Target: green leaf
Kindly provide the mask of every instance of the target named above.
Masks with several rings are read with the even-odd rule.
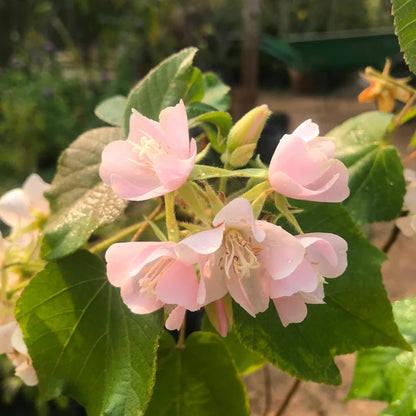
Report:
[[[402,208],[405,191],[405,183],[400,155],[395,147],[385,144],[384,138],[394,115],[374,111],[362,114],[348,120],[328,133],[328,137],[335,137],[336,143],[336,156],[348,167],[350,176],[349,182],[350,196],[344,203],[353,219],[360,224],[368,222],[385,221],[397,218]]]
[[[223,138],[227,136],[232,126],[232,121],[231,116],[227,113],[219,111],[209,111],[189,119],[189,126],[190,128],[206,123],[210,123],[214,125],[218,128],[218,132]],[[201,103],[193,103],[199,105]]]
[[[242,344],[233,330],[230,330],[225,338],[220,338],[231,355],[235,363],[240,374],[245,375],[255,371],[264,365],[267,361],[259,354],[249,350]],[[206,314],[203,319],[202,328],[203,331],[208,331],[217,334],[217,332],[209,321]]]
[[[204,83],[204,79],[201,72],[198,68],[193,68],[193,72],[188,85],[188,90],[185,96],[184,95],[184,100],[185,104],[195,102],[199,102],[204,96],[204,90],[205,88]]]
[[[209,72],[203,74],[204,81],[205,85],[205,93],[202,102],[211,106],[221,111],[226,111],[230,108],[231,104],[230,91],[230,87],[223,83],[219,77],[213,73]]]
[[[159,350],[156,382],[152,397],[145,416],[210,416],[249,415],[248,401],[243,383],[238,373],[230,354],[218,335],[206,332],[194,332],[186,340],[185,349],[176,348],[172,338],[168,333],[164,336]]]
[[[415,352],[405,352],[396,348],[379,347],[360,352],[357,358],[353,382],[347,399],[362,398],[384,401],[392,405],[381,413],[383,414],[406,416],[414,416],[416,412],[416,357]],[[394,315],[399,328],[412,347],[416,349],[416,297],[396,302],[393,306]]]
[[[51,215],[46,225],[42,249],[42,256],[48,259],[53,259],[68,255],[84,245],[90,236],[99,226],[113,222],[124,210],[126,202],[115,195],[111,188],[102,182],[98,172],[101,161],[101,154],[105,146],[113,140],[124,139],[123,129],[106,127],[89,131],[83,134],[64,151],[59,159],[57,171],[47,196],[50,202]]]
[[[231,116],[227,113],[219,111],[214,111],[213,107],[202,103],[197,102],[195,103],[191,103],[187,108],[188,119],[189,127],[191,128],[199,126],[203,129],[212,145],[215,150],[220,153],[224,152],[226,148],[226,138],[232,126],[232,121]]]
[[[86,251],[80,251],[70,256],[48,264],[45,269],[33,278],[17,302],[16,315],[22,329],[27,347],[39,379],[39,387],[46,400],[63,393],[72,397],[86,407],[89,416],[97,416],[105,414],[117,416],[133,416],[142,415],[150,397],[155,378],[156,350],[163,323],[161,314],[134,315],[123,303],[118,289],[111,286],[107,280],[105,266],[99,258]]]
[[[404,53],[405,59],[411,71],[416,75],[416,46],[415,42],[416,36],[416,5],[414,1],[408,0],[392,0],[395,29],[396,34],[398,37],[401,49]]]
[[[187,93],[191,85],[194,69],[192,65],[193,58],[197,51],[197,48],[187,48],[169,57],[148,73],[130,92],[127,99],[127,104],[124,115],[124,125],[126,133],[128,133],[129,127],[129,120],[133,107],[143,115],[154,120],[158,120],[160,112],[166,107],[176,105]]]
[[[127,100],[125,96],[117,95],[107,99],[103,101],[96,107],[94,111],[96,116],[100,119],[113,126],[122,127],[124,122],[124,116]]]
[[[348,268],[342,276],[335,279],[328,279],[325,288],[325,305],[308,305],[308,315],[302,323],[289,325],[284,329],[272,302],[267,311],[254,318],[236,305],[234,312],[235,331],[246,347],[262,355],[272,363],[292,375],[301,379],[338,385],[341,381],[339,372],[333,360],[333,356],[380,345],[408,348],[408,345],[401,336],[394,322],[391,308],[382,281],[380,268],[386,256],[367,241],[351,220],[345,209],[340,204],[324,204],[296,201],[297,206],[304,211],[296,216],[304,232],[331,232],[344,238],[348,244]]]

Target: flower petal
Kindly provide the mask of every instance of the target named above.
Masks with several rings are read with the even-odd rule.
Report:
[[[147,292],[141,292],[139,283],[137,278],[135,279],[131,279],[126,281],[121,288],[121,294],[123,301],[129,308],[133,313],[140,314],[145,314],[153,312],[163,307],[164,303],[158,299],[154,294]]]
[[[291,323],[299,323],[303,321],[306,317],[307,313],[307,308],[305,302],[300,294],[295,294],[295,295],[273,299],[273,301],[281,321],[284,327],[288,326]]]
[[[194,260],[190,262],[196,263],[199,257],[195,253],[204,255],[213,253],[219,249],[222,243],[225,226],[221,224],[221,226],[213,229],[199,232],[200,233],[193,234],[179,242],[175,249],[175,250],[181,257],[185,262],[188,255]],[[183,253],[182,255],[178,253]]]
[[[168,189],[173,190],[177,189],[185,183],[194,165],[196,157],[196,143],[193,138],[190,145],[189,157],[186,159],[179,159],[176,155],[170,154],[160,154],[155,157],[154,166],[156,173],[161,183]]]
[[[348,246],[345,240],[335,234],[327,233],[310,233],[297,237],[305,248],[306,252],[306,257],[319,274],[325,277],[332,278],[340,276],[347,269],[347,252]]]
[[[29,386],[34,386],[38,384],[38,378],[35,370],[31,362],[26,359],[24,360],[23,360],[21,364],[16,367],[15,372],[16,376],[17,376],[22,379],[25,384]]]
[[[286,277],[294,271],[302,261],[304,257],[305,251],[303,246],[296,238],[280,227],[265,221],[257,221],[256,224],[264,231],[266,236],[261,245],[261,250],[258,257],[262,265],[266,269],[273,279],[281,279]]]
[[[105,257],[107,264],[107,276],[111,284],[117,287],[120,287],[128,280],[142,269],[148,260],[149,255],[161,247],[161,243],[157,242],[126,242],[124,243],[117,243],[110,246],[106,252]]]
[[[160,125],[169,141],[168,144],[171,147],[172,153],[182,159],[189,157],[189,138],[188,123],[185,105],[181,99],[180,102],[175,106],[165,108],[160,114]]]
[[[269,300],[268,277],[264,270],[258,269],[251,272],[251,276],[247,278],[240,278],[233,276],[225,281],[229,292],[233,299],[251,315],[254,317],[258,313],[263,312],[269,307]]]
[[[49,213],[49,204],[44,195],[45,192],[50,189],[50,185],[42,180],[40,176],[36,174],[32,174],[24,181],[22,188],[25,195],[29,204],[28,208],[31,212],[36,211],[40,212],[46,215]]]
[[[319,135],[319,126],[315,123],[310,120],[312,119],[308,119],[302,123],[294,130],[292,134],[301,138],[306,142],[307,142],[315,138]]]
[[[23,190],[24,189],[14,189],[5,193],[0,199],[0,218],[4,223],[8,225],[13,229],[15,229],[26,226],[34,221],[34,218],[31,213],[29,209],[28,202]]]
[[[228,332],[229,324],[229,322],[227,314],[224,305],[222,298],[216,301],[217,312],[218,314],[218,326],[219,332],[222,337],[226,337]]]
[[[189,310],[194,311],[201,308],[200,307],[197,302],[198,281],[194,266],[184,264],[179,261],[176,261],[166,269],[161,276],[156,286],[155,291],[156,296],[162,301],[167,304],[175,304],[180,305]]]
[[[305,186],[315,181],[324,174],[328,167],[328,159],[325,153],[322,151],[320,146],[312,146],[297,136],[291,135],[284,135],[275,151],[270,163],[269,172],[269,180],[273,187],[275,187],[272,179],[276,171],[283,173],[289,177],[295,182],[301,185]],[[276,185],[279,186],[278,182]]]
[[[214,226],[224,223],[227,228],[235,228],[240,229],[246,227],[250,227],[253,235],[258,242],[264,241],[265,235],[264,231],[256,226],[256,223],[251,205],[245,198],[236,198],[230,202],[218,212],[213,221]]]
[[[163,145],[167,145],[166,137],[165,136],[165,132],[162,128],[159,123],[153,120],[148,118],[140,113],[136,110],[132,108],[132,113],[129,120],[129,131],[128,140],[140,145],[141,138],[144,136],[152,138],[157,142]]]
[[[284,135],[274,153],[270,164],[268,176],[270,183],[274,190],[281,194],[291,198],[324,202],[340,202],[349,196],[348,181],[348,170],[342,162],[333,158],[334,150],[334,142],[328,138],[314,136],[319,132],[317,126],[309,120],[302,124],[290,135]]]
[[[214,256],[207,256],[204,262],[199,263],[201,275],[199,284],[197,301],[202,306],[215,301],[225,296],[228,290],[225,281],[226,278],[224,272],[220,270],[218,266],[215,262],[216,261]]]
[[[165,327],[169,330],[180,330],[182,324],[185,317],[186,310],[185,308],[181,306],[176,306],[170,313],[165,323]]]
[[[339,161],[333,160],[331,166],[320,179],[304,187],[282,172],[277,172],[269,179],[272,186],[276,191],[288,197],[296,199],[323,202],[341,202],[349,196],[348,179],[348,169]]]
[[[290,296],[298,292],[313,292],[317,287],[319,280],[316,271],[312,267],[309,261],[305,259],[300,264],[288,277],[282,279],[270,281],[270,298],[277,298],[285,296]]]
[[[119,196],[125,199],[140,198],[145,194],[152,191],[156,188],[163,187],[163,185],[152,170],[147,170],[137,163],[138,158],[137,153],[134,152],[133,147],[128,141],[118,140],[108,144],[104,149],[102,156],[102,160],[99,173],[101,178],[107,185],[112,187],[115,193]]]
[[[8,323],[1,326],[0,327],[0,354],[8,353],[12,351],[13,347],[12,342],[12,336],[15,331],[18,327],[17,321],[13,321]]]

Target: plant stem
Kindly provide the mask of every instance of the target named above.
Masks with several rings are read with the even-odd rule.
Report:
[[[145,221],[144,221],[137,223],[125,228],[121,230],[117,233],[110,237],[97,243],[89,248],[89,251],[93,253],[98,253],[104,250],[110,246],[111,245],[119,241],[136,231]]]
[[[293,214],[290,210],[289,205],[287,200],[283,195],[276,193],[275,194],[275,205],[276,207],[279,211],[296,230],[300,234],[304,234],[298,222]]]
[[[1,279],[0,296],[1,300],[4,301],[6,300],[7,296],[7,285],[8,281],[7,276],[7,272],[4,268],[0,268]]]
[[[397,128],[401,123],[402,118],[404,117],[406,113],[416,100],[416,91],[407,102],[400,112],[400,113],[395,116],[393,120],[393,126],[386,140],[385,141],[386,144],[390,144],[393,138],[395,132]]]
[[[400,229],[395,225],[392,230],[389,237],[381,249],[383,252],[387,254],[390,249],[397,239],[400,232]]]
[[[149,225],[149,222],[145,220],[141,224],[139,228],[134,235],[131,240],[131,242],[137,241],[140,237],[142,233],[146,230]],[[161,201],[157,206],[151,213],[148,217],[148,218],[151,222],[158,214],[161,211],[163,204]]]
[[[180,327],[179,338],[176,347],[180,349],[184,349],[185,348],[185,344],[186,326],[186,314],[185,314],[183,322],[181,328]]]
[[[175,213],[174,191],[164,195],[165,202],[166,224],[168,235],[169,240],[174,242],[178,242],[180,238],[178,225]]]
[[[270,411],[272,395],[271,394],[271,387],[270,370],[269,366],[267,364],[263,366],[264,383],[265,391],[265,404],[264,409],[263,416],[267,416]]]
[[[276,413],[275,416],[282,416],[284,413],[289,404],[291,399],[298,389],[300,385],[301,381],[297,378],[292,385],[280,407]]]

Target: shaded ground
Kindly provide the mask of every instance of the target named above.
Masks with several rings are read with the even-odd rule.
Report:
[[[343,382],[341,386],[336,387],[310,382],[302,382],[283,415],[290,416],[375,416],[385,407],[386,403],[364,400],[353,400],[347,403],[343,401],[349,389],[352,378],[355,359],[355,354],[337,357],[336,361],[341,371]],[[347,119],[366,111],[375,110],[375,105],[358,103],[355,94],[357,87],[352,87],[349,94],[342,92],[338,95],[323,97],[280,95],[265,93],[260,94],[258,104],[266,103],[274,111],[287,113],[290,118],[290,131],[297,127],[300,123],[309,118],[318,123],[322,134],[327,132]],[[384,282],[389,298],[393,301],[407,297],[416,296],[416,263],[411,260],[416,252],[416,241],[400,235],[388,254],[389,258],[384,264],[382,269]],[[261,369],[245,378],[252,412],[252,416],[275,415],[295,380],[272,366],[268,366],[270,378],[271,400],[270,411],[265,414],[265,370]],[[378,223],[365,230],[376,245],[380,248],[388,238],[392,227],[391,223]],[[408,141],[415,131],[416,127],[413,123],[405,126],[396,133],[394,143],[404,155]]]

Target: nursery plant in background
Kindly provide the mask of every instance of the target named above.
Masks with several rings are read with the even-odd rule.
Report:
[[[20,188],[8,192],[0,198],[0,218],[10,229],[0,240],[1,298],[4,323],[0,347],[16,367],[16,373],[27,384],[37,384],[43,400],[69,395],[85,407],[88,415],[249,415],[250,409],[241,376],[268,362],[299,379],[338,385],[342,383],[334,356],[376,347],[359,355],[357,375],[349,397],[367,396],[392,402],[400,399],[410,415],[414,410],[411,391],[389,393],[390,383],[370,396],[367,376],[362,384],[360,368],[370,371],[367,362],[376,354],[383,359],[400,357],[409,380],[414,376],[412,353],[414,326],[408,314],[414,310],[412,298],[394,306],[394,314],[382,283],[380,267],[387,256],[368,241],[358,227],[371,222],[393,220],[401,216],[406,186],[401,156],[389,142],[397,126],[416,114],[412,105],[416,93],[406,82],[375,71],[371,74],[380,85],[380,94],[394,86],[410,95],[398,116],[377,111],[361,114],[322,136],[318,125],[309,119],[281,139],[267,167],[256,153],[256,144],[271,112],[264,104],[255,108],[234,123],[227,111],[230,104],[229,89],[214,73],[203,73],[192,64],[196,48],[187,48],[163,60],[125,96],[117,95],[97,105],[96,115],[110,126],[89,130],[77,138],[60,156],[55,176],[50,186],[33,175]],[[405,203],[412,216],[415,212],[408,192]],[[391,374],[396,374],[395,362],[391,364]]]

